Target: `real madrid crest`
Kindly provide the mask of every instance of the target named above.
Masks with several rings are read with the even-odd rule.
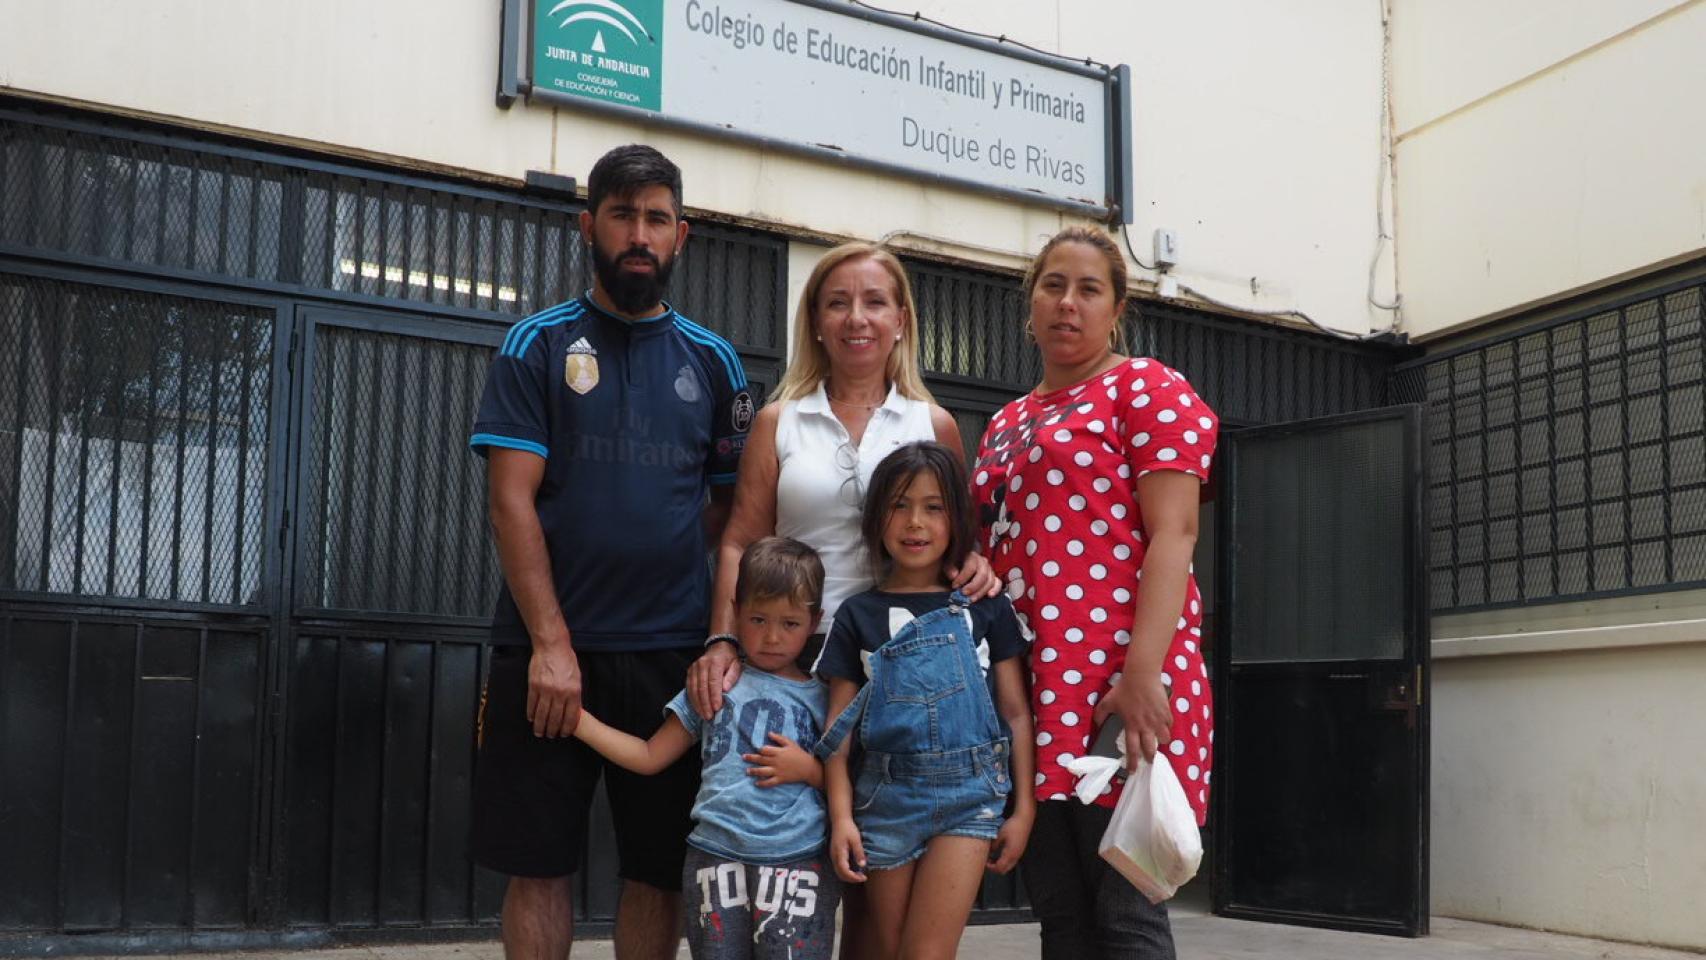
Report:
[[[565,359],[564,383],[578,394],[585,395],[598,385],[600,376],[596,352],[583,336],[569,347]]]
[[[700,397],[698,381],[690,367],[684,364],[679,370],[673,385],[678,396],[684,403],[696,403]]]

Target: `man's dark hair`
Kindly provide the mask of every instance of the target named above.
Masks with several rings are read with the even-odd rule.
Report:
[[[906,444],[889,453],[874,469],[864,501],[861,534],[876,575],[880,578],[886,574],[890,560],[884,542],[884,531],[891,513],[916,476],[925,472],[933,473],[940,489],[948,521],[949,541],[942,558],[944,568],[960,567],[975,547],[977,533],[967,475],[959,456],[938,441],[919,441]]]
[[[596,215],[601,204],[605,199],[613,197],[620,199],[630,197],[643,188],[656,185],[667,186],[671,192],[675,214],[679,219],[682,211],[682,182],[679,168],[656,149],[646,145],[631,144],[611,149],[594,164],[587,182],[589,211]]]

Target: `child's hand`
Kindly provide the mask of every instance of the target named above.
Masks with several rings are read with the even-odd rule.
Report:
[[[743,760],[752,765],[747,770],[748,774],[756,778],[758,787],[772,787],[795,782],[814,784],[821,782],[821,763],[791,739],[778,732],[770,732],[767,738],[773,742],[764,746],[756,753],[742,754]]]
[[[837,874],[844,882],[861,883],[865,881],[865,856],[859,831],[855,823],[850,818],[835,821],[831,831],[830,857]]]
[[[1028,839],[1033,823],[1033,816],[1016,811],[1002,826],[991,845],[989,853],[989,869],[998,874],[1007,874],[1018,864],[1028,844]]]

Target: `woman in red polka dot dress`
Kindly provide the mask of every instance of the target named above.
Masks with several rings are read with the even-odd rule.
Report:
[[[1126,291],[1125,261],[1105,232],[1072,227],[1047,242],[1027,276],[1031,333],[1043,358],[1043,381],[1035,391],[1005,406],[989,423],[972,477],[991,565],[1006,580],[1021,622],[1035,638],[1030,658],[1037,748],[1037,819],[1022,869],[1042,928],[1043,958],[1174,957],[1165,908],[1149,902],[1097,856],[1097,845],[1120,793],[1117,784],[1089,807],[1073,797],[1074,778],[1064,764],[1085,752],[1101,722],[1113,713],[1122,717],[1129,755],[1167,755],[1201,823],[1205,820],[1212,758],[1212,700],[1201,648],[1201,598],[1192,574],[1200,485],[1208,477],[1219,421],[1181,375],[1155,360],[1127,358],[1115,350]]]

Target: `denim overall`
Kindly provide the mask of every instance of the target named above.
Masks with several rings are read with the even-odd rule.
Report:
[[[868,681],[816,745],[817,756],[826,757],[835,752],[858,724],[858,740],[864,756],[854,780],[853,811],[870,869],[894,868],[921,856],[930,838],[943,834],[993,840],[1002,822],[1005,798],[1010,792],[1009,739],[1003,735],[977,656],[968,599],[955,590],[947,606],[916,617],[871,655]]]

